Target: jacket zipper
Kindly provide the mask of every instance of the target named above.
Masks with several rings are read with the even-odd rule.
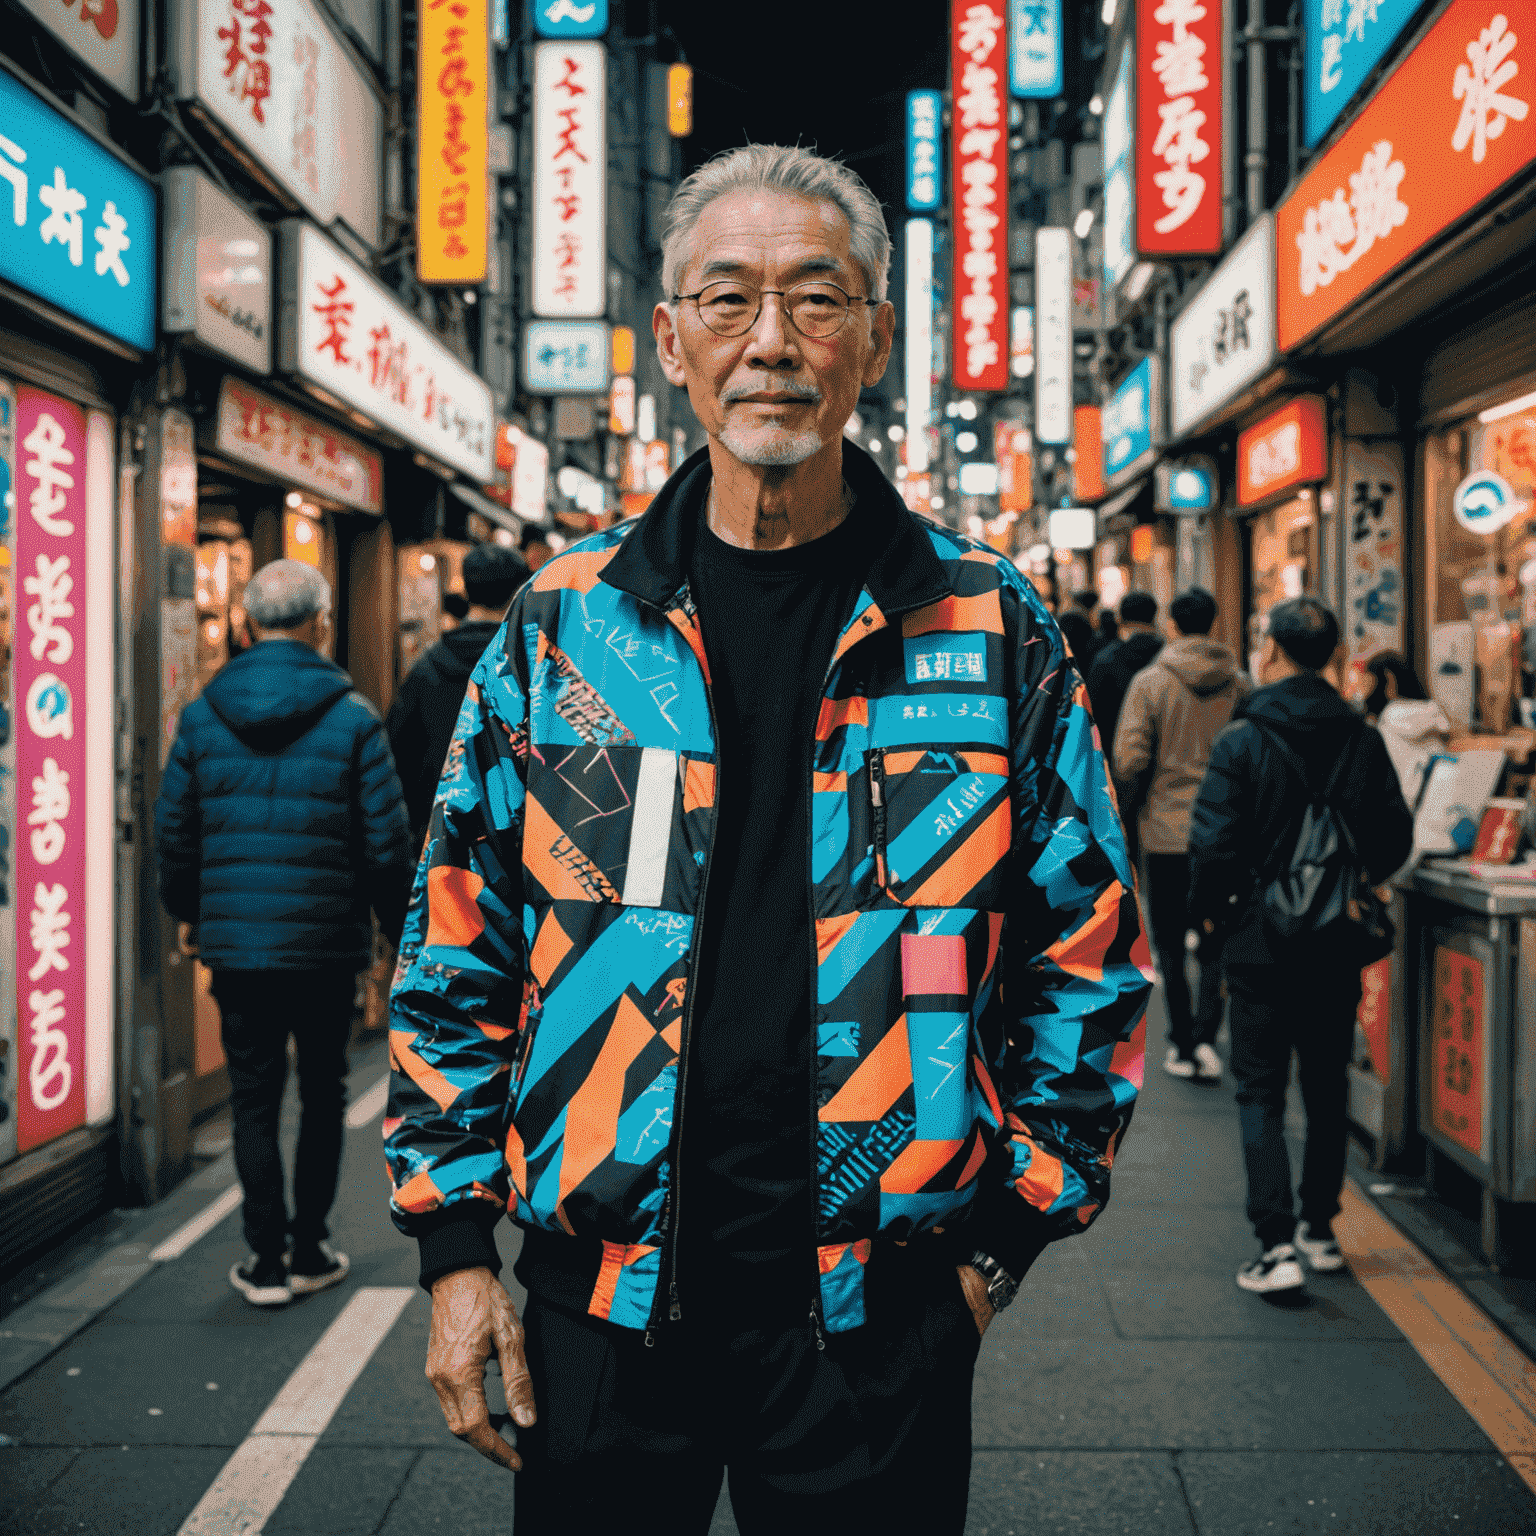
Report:
[[[698,959],[698,945],[703,929],[703,919],[715,846],[722,768],[719,747],[720,736],[713,701],[712,687],[706,675],[704,689],[715,750],[715,793],[711,813],[708,847],[690,947],[687,986],[680,1033],[678,1094],[671,1152],[672,1179],[662,1216],[663,1240],[666,1247],[668,1322],[680,1322],[682,1317],[677,1276],[681,1180],[681,1149]],[[660,1284],[646,1328],[645,1346],[654,1347],[654,1335],[661,1304]]]
[[[889,889],[887,862],[887,809],[885,753],[883,748],[872,748],[868,755],[869,792],[873,816],[873,842],[877,884],[881,890]]]

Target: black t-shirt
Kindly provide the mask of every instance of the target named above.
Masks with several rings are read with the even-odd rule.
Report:
[[[779,552],[746,551],[727,544],[707,529],[702,511],[689,575],[711,673],[719,759],[715,834],[700,929],[678,1199],[679,1295],[685,1317],[710,1304],[757,1318],[805,1318],[813,1291],[813,1120],[810,1042],[815,951],[810,902],[811,752],[823,684],[839,633],[865,580],[870,553],[869,510],[856,506],[838,527],[818,540]]]

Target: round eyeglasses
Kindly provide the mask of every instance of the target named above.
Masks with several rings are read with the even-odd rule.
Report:
[[[740,282],[727,280],[711,283],[692,295],[675,294],[672,302],[692,301],[703,324],[718,336],[734,338],[747,334],[757,323],[765,295],[781,296],[783,309],[791,325],[806,338],[825,339],[841,330],[853,305],[876,305],[877,300],[849,295],[835,284],[820,282],[801,283],[788,290],[761,290]]]

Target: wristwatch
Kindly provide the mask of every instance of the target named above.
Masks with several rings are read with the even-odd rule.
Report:
[[[978,1249],[969,1261],[971,1267],[977,1271],[986,1282],[988,1298],[994,1312],[1001,1312],[1014,1300],[1020,1285],[994,1257]]]

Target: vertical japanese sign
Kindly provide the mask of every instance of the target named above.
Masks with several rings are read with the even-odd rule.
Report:
[[[1071,232],[1063,228],[1041,228],[1036,236],[1035,438],[1044,445],[1067,445],[1073,434],[1073,380],[1071,318]]]
[[[909,210],[915,212],[930,212],[938,209],[942,199],[942,180],[940,169],[941,94],[936,90],[908,91],[906,103],[906,203]]]
[[[1485,0],[1454,0],[1328,151],[1318,157],[1276,213],[1279,345],[1286,351],[1313,334],[1444,230],[1529,167],[1536,154],[1536,116],[1530,79],[1536,47],[1536,4],[1529,0],[1495,6]]]
[[[1487,1158],[1485,1104],[1487,1080],[1484,968],[1478,959],[1442,944],[1435,949],[1431,1004],[1433,1011],[1433,1054],[1429,1065],[1432,1124],[1437,1132],[1479,1159]]]
[[[951,149],[954,335],[952,377],[956,389],[968,391],[1004,391],[1008,384],[1008,131],[1006,90],[1007,46],[1004,0],[952,0],[952,144]]]
[[[905,228],[905,333],[906,464],[910,475],[926,472],[929,462],[928,432],[932,411],[934,326],[934,225],[928,219],[909,219]]]
[[[1135,261],[1134,234],[1135,191],[1131,168],[1132,129],[1131,78],[1132,49],[1128,43],[1122,51],[1105,109],[1103,133],[1105,174],[1104,187],[1104,269],[1107,285],[1112,288],[1129,272]]]
[[[83,0],[77,9],[71,4],[59,5],[56,0],[21,0],[28,10],[73,52],[128,99],[136,101],[140,95],[139,46],[140,7],[137,0]]]
[[[1222,8],[1217,0],[1137,0],[1136,30],[1135,245],[1143,256],[1217,254],[1222,246]]]
[[[86,844],[87,704],[85,624],[87,525],[87,434],[85,414],[76,405],[25,386],[17,391],[16,596],[15,654],[17,830],[14,889],[17,928],[15,977],[18,1025],[18,1150],[24,1152],[82,1125],[86,1117]]]
[[[1401,448],[1396,442],[1362,443],[1349,441],[1344,449],[1346,656],[1346,696],[1362,696],[1369,692],[1364,668],[1372,656],[1384,651],[1405,653],[1405,604],[1403,532],[1403,470]]]
[[[15,918],[18,900],[13,861],[18,807],[15,787],[17,702],[13,683],[17,623],[16,512],[14,465],[16,405],[13,387],[0,379],[0,979],[0,1045],[0,1164],[15,1156],[18,1046],[16,990],[8,980],[16,975],[17,932]]]
[[[417,177],[417,274],[424,283],[480,284],[486,276],[488,243],[489,21],[487,0],[427,0],[419,10]]]
[[[598,319],[606,313],[606,51],[601,43],[540,43],[535,50],[533,128],[533,310],[539,317]]]
[[[1386,54],[1412,16],[1420,9],[1420,0],[1303,0],[1304,77],[1304,143],[1310,148],[1320,141],[1379,60]]]
[[[1010,87],[1012,95],[1023,98],[1053,98],[1063,92],[1062,0],[1010,0]]]

